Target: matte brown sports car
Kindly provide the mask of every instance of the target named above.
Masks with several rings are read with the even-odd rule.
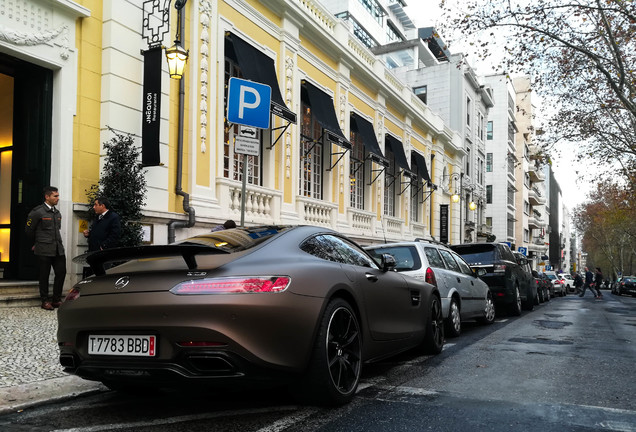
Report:
[[[74,285],[58,312],[60,360],[66,371],[120,390],[200,384],[219,386],[270,380],[287,383],[297,396],[307,402],[325,404],[347,403],[356,391],[363,362],[380,359],[418,346],[435,355],[443,349],[443,328],[439,294],[433,285],[392,272],[395,262],[390,255],[383,256],[381,265],[352,241],[333,231],[311,226],[263,226],[219,231],[194,237],[175,244],[113,249],[91,253],[86,258],[96,275]],[[126,262],[105,271],[104,264],[111,261]]]

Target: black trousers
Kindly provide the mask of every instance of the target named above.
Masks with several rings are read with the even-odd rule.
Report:
[[[39,286],[41,301],[45,301],[49,299],[49,275],[52,266],[54,273],[54,279],[52,301],[57,302],[61,301],[64,281],[66,274],[66,260],[65,255],[47,256],[38,255],[39,271]]]

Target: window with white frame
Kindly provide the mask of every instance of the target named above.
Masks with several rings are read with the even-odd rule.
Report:
[[[300,156],[300,195],[317,199],[322,199],[323,163],[323,145],[321,140],[322,132],[322,127],[318,121],[312,113],[311,108],[303,101],[301,105],[302,113]]]
[[[361,134],[357,132],[351,131],[350,136],[352,147],[350,154],[350,206],[357,209],[364,209],[364,201],[365,171],[366,167],[365,160],[365,153],[363,140]]]
[[[486,156],[486,172],[492,172],[493,168],[493,153],[487,153]]]
[[[466,124],[469,128],[471,125],[472,103],[472,101],[470,97],[467,97],[466,100]]]
[[[487,125],[487,129],[486,136],[487,140],[493,140],[493,121],[488,121]]]
[[[395,216],[396,195],[397,187],[400,181],[399,176],[399,171],[397,167],[394,154],[391,149],[387,148],[385,157],[389,160],[389,165],[385,171],[384,203],[384,214],[388,216]]]

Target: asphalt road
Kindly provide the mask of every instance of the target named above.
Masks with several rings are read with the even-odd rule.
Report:
[[[409,353],[365,368],[360,390],[351,404],[335,409],[296,405],[283,390],[268,389],[228,392],[154,394],[133,396],[107,391],[0,417],[0,431],[223,431],[294,432],[307,431],[342,432],[455,431],[619,431],[636,432],[636,371],[636,298],[616,297],[606,292],[603,300],[571,296],[554,299],[517,318],[500,317],[491,327],[468,323],[461,337],[448,340],[443,353],[437,356],[419,356]]]

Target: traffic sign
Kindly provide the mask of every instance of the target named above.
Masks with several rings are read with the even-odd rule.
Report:
[[[228,90],[227,119],[231,123],[246,125],[264,129],[269,128],[271,115],[270,109],[271,103],[271,86],[247,80],[232,77],[229,79]]]
[[[256,139],[253,139],[239,136],[235,138],[235,152],[241,154],[245,154],[255,156],[260,156],[260,141]]]
[[[518,252],[519,252],[525,256],[527,256],[528,253],[528,249],[525,247],[518,247]]]

